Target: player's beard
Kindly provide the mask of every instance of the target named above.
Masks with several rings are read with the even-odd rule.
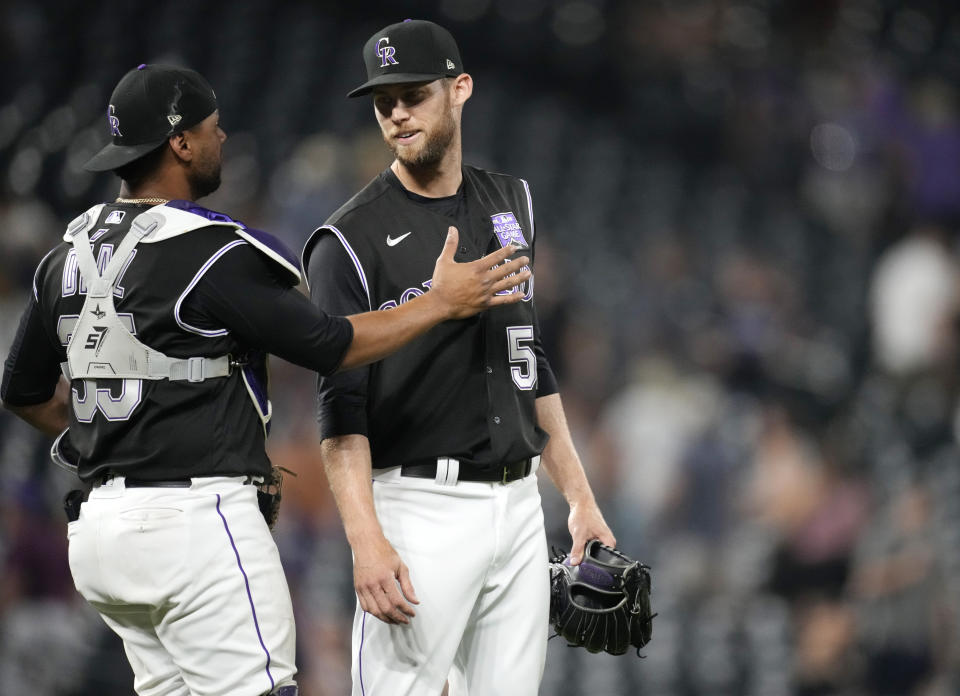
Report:
[[[198,162],[197,166],[189,171],[189,183],[194,201],[212,193],[218,189],[221,183],[221,158],[217,156]]]
[[[394,155],[399,162],[408,169],[417,170],[429,170],[434,168],[442,161],[456,134],[456,122],[449,108],[449,98],[448,96],[446,107],[443,111],[444,115],[437,127],[428,133],[423,133],[426,137],[421,147],[412,153],[405,151],[405,148],[388,139],[386,140]]]

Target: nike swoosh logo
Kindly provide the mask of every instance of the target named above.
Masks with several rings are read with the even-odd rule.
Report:
[[[398,244],[411,234],[413,232],[408,232],[396,238],[392,238],[389,234],[386,240],[388,246],[392,247]]]

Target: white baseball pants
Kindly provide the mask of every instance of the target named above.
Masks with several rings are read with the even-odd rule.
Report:
[[[408,567],[420,604],[415,606],[416,615],[408,625],[387,625],[356,607],[353,635],[353,696],[439,696],[452,666],[463,675],[470,696],[536,696],[544,668],[548,630],[549,580],[545,531],[536,474],[508,484],[460,481],[454,485],[441,485],[432,480],[400,476],[398,468],[376,474],[373,486],[375,507],[386,536]]]
[[[293,679],[295,650],[294,618],[289,593],[275,543],[258,509],[255,486],[242,484],[243,477],[194,478],[191,488],[125,488],[123,477],[116,477],[92,490],[77,520],[68,525],[70,567],[78,591],[99,611],[107,625],[121,637],[135,676],[134,686],[139,696],[259,696]]]

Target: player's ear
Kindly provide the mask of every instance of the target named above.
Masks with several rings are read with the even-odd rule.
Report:
[[[183,162],[190,162],[193,158],[193,152],[190,140],[189,131],[185,131],[169,137],[168,142],[170,147],[177,159]]]
[[[460,106],[466,102],[472,94],[473,88],[473,81],[471,76],[466,73],[462,73],[453,79],[451,87],[451,101],[453,105]]]

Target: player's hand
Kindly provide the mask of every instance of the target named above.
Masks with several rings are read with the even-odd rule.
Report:
[[[523,269],[530,261],[525,255],[511,261],[506,260],[518,250],[510,244],[474,262],[457,263],[454,258],[459,242],[458,229],[450,227],[443,249],[435,265],[431,290],[444,306],[444,311],[448,318],[456,319],[469,317],[491,306],[516,303],[522,299],[523,293],[516,292],[500,295],[496,293],[510,290],[527,281],[531,274],[529,268]]]
[[[572,547],[569,555],[571,565],[578,565],[582,559],[584,548],[587,542],[593,539],[598,539],[604,544],[612,548],[616,548],[616,539],[606,523],[595,501],[591,500],[571,505],[570,513],[568,519],[568,526],[572,539]]]
[[[354,549],[354,585],[362,609],[388,624],[408,624],[415,611],[409,603],[419,604],[411,582],[408,569],[397,553],[385,538],[381,536],[376,541]]]

